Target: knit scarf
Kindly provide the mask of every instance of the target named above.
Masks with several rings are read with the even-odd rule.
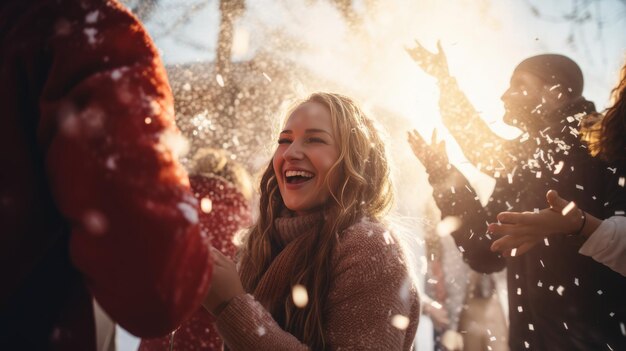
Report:
[[[291,294],[294,265],[295,266],[296,258],[306,249],[304,245],[311,235],[315,235],[321,228],[323,221],[323,215],[320,211],[309,215],[293,217],[281,217],[276,219],[274,223],[277,234],[277,241],[282,248],[261,278],[258,283],[252,294],[272,315],[279,325],[284,327],[285,319],[285,304],[286,298]]]

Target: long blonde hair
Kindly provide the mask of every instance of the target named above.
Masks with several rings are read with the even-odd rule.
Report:
[[[597,154],[604,160],[610,162],[618,162],[626,160],[626,63],[621,70],[619,84],[612,90],[612,94],[613,105],[605,111],[605,115],[598,127],[595,129],[596,137],[591,144],[590,149],[593,156]]]
[[[327,345],[323,328],[324,324],[323,313],[329,290],[331,269],[330,258],[339,236],[346,229],[362,218],[381,220],[391,207],[393,197],[388,160],[382,140],[373,123],[352,100],[342,95],[330,93],[316,93],[292,108],[287,117],[299,106],[307,102],[317,102],[329,109],[334,133],[339,144],[339,157],[328,173],[325,183],[331,195],[323,210],[325,220],[319,232],[307,238],[292,268],[291,285],[303,284],[309,292],[309,303],[303,308],[296,308],[288,293],[272,297],[269,306],[273,315],[280,314],[278,319],[283,328],[314,349],[325,349]],[[271,161],[270,161],[261,179],[260,190],[260,216],[244,240],[242,253],[240,274],[245,291],[252,292],[280,249],[275,239],[277,235],[273,222],[285,209]],[[339,185],[332,188],[329,181],[335,173],[340,176]],[[283,287],[290,292],[289,287]]]

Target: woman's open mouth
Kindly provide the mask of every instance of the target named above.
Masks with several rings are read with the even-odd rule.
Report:
[[[308,181],[315,177],[313,173],[305,171],[301,171],[299,170],[297,171],[286,171],[285,174],[286,183],[289,184],[300,184]]]

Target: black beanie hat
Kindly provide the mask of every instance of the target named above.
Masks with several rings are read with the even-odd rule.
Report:
[[[559,84],[565,93],[575,97],[581,96],[582,94],[584,83],[582,72],[579,66],[571,59],[565,56],[556,54],[544,54],[527,58],[520,63],[514,70],[514,74],[520,71],[531,73],[541,79],[548,84],[554,85]]]

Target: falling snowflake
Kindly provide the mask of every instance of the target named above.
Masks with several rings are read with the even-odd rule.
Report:
[[[556,290],[558,294],[562,296],[563,294],[563,292],[565,289],[563,286],[559,285]]]
[[[303,285],[297,284],[293,286],[292,291],[292,299],[296,307],[303,308],[308,304],[309,299],[308,294],[306,289]]]
[[[225,85],[224,79],[222,75],[221,74],[217,74],[216,77],[215,76],[217,82],[220,87],[224,87]]]
[[[89,24],[93,24],[97,22],[99,16],[99,12],[98,10],[94,10],[94,11],[88,13],[85,18],[85,22]]]
[[[211,199],[207,197],[205,197],[201,199],[200,204],[201,211],[207,214],[211,212],[213,207],[213,204]]]
[[[571,201],[562,209],[561,214],[564,216],[566,216],[571,210],[575,208],[576,204],[572,201]]]
[[[87,38],[89,44],[94,45],[96,42],[96,36],[98,32],[97,29],[93,28],[85,28],[84,31],[83,31]]]
[[[400,330],[405,330],[408,326],[410,321],[408,317],[407,317],[403,315],[397,314],[392,317],[391,324],[396,328]]]
[[[95,210],[86,210],[83,216],[83,223],[87,232],[95,236],[100,236],[106,233],[108,227],[108,223],[107,219],[102,212]]]

